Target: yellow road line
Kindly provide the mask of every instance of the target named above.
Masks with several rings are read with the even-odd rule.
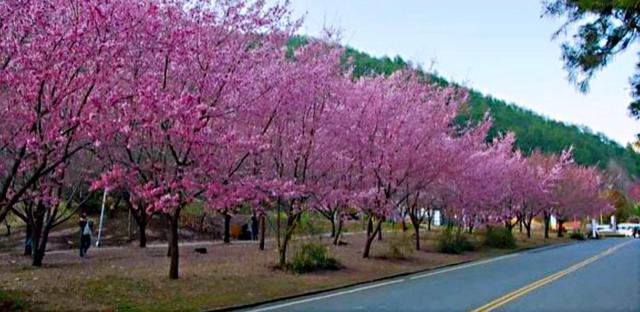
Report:
[[[507,294],[471,311],[472,312],[487,312],[492,310],[518,298],[542,286],[561,278],[562,277],[590,264],[612,253],[618,249],[634,241],[629,241],[610,248],[605,251],[580,262],[565,269],[543,278]]]

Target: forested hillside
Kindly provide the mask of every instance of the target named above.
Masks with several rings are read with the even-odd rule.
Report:
[[[478,92],[471,89],[469,100],[469,107],[463,115],[477,120],[483,117],[485,112],[489,109],[494,121],[494,125],[490,133],[492,137],[509,129],[517,134],[517,146],[527,153],[538,148],[544,152],[558,152],[573,144],[575,157],[578,163],[588,165],[596,164],[602,168],[606,168],[612,160],[625,168],[631,176],[640,177],[640,156],[630,146],[624,147],[600,133],[594,133],[586,127],[573,125],[549,119],[534,112]],[[348,47],[345,53],[344,60],[351,59],[354,63],[353,75],[357,77],[364,75],[379,74],[389,75],[397,70],[413,66],[398,56],[392,59],[388,57],[376,58]],[[423,75],[428,75],[431,80],[443,85],[450,84],[444,79],[432,74],[427,74],[419,68],[413,68]]]

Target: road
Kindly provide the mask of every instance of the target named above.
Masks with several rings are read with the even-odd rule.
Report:
[[[370,284],[254,307],[251,311],[451,311],[640,311],[640,239],[606,239],[582,242],[527,251],[496,258]]]

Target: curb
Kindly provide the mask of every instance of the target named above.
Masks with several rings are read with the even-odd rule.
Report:
[[[232,306],[202,310],[200,311],[213,312],[221,312],[243,310],[263,305],[309,296],[325,293],[327,293],[363,285],[384,281],[416,274],[439,270],[447,268],[475,262],[483,261],[489,259],[502,256],[539,249],[543,249],[559,247],[577,243],[572,241],[556,244],[549,243],[538,246],[511,250],[499,255],[479,258],[472,260],[461,261],[430,268],[420,269],[413,271],[400,273],[364,281],[357,282],[322,290],[315,290],[266,300],[257,302]]]

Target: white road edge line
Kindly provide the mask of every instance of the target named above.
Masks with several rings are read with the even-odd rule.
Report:
[[[469,263],[440,270],[419,275],[409,277],[410,281],[411,280],[419,279],[431,276],[449,272],[464,269],[466,268],[498,261],[514,257],[519,255],[519,253],[510,254],[498,257],[480,261],[474,262]]]
[[[329,294],[321,296],[304,299],[267,307],[256,309],[250,310],[248,311],[257,312],[266,311],[278,309],[294,305],[320,300],[333,297],[365,290],[384,286],[398,283],[406,281],[404,279],[400,279],[398,280],[394,280],[361,287],[344,291]]]
[[[352,293],[389,285],[406,281],[406,279],[399,279],[386,282],[378,283],[357,288],[315,297],[294,301],[272,306],[256,309],[251,309],[248,311],[258,312],[274,310],[294,305],[320,300]],[[494,258],[483,260],[449,268],[436,271],[424,274],[408,277],[411,280],[417,279],[448,272],[497,261],[517,256],[521,253],[515,253]]]

